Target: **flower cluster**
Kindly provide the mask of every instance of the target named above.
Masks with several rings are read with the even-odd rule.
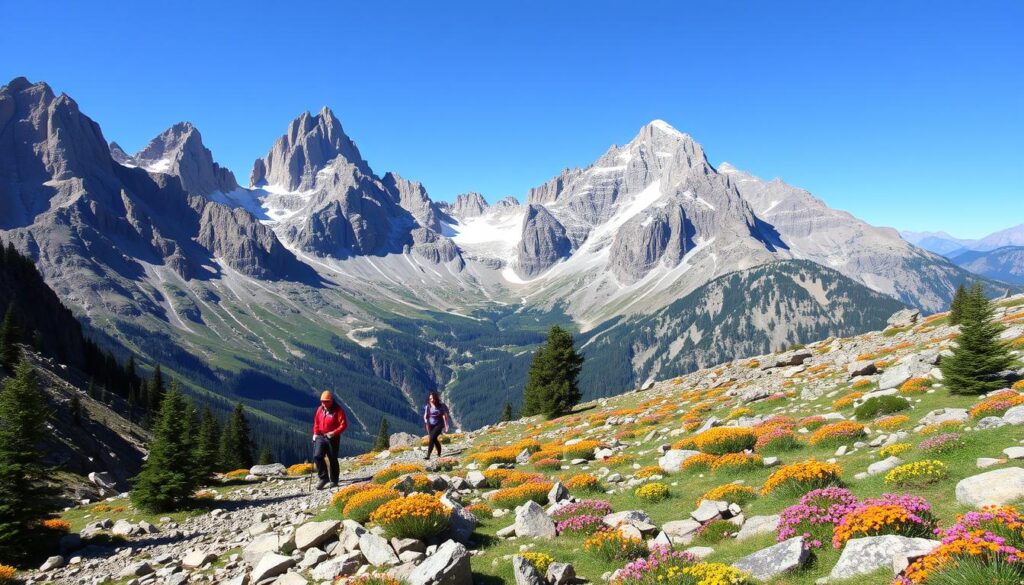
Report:
[[[918,432],[923,435],[930,435],[939,432],[948,431],[959,428],[963,424],[959,421],[955,420],[948,420],[943,422],[926,425],[920,428]]]
[[[633,560],[624,566],[618,573],[613,585],[654,585],[667,582],[677,582],[676,577],[679,571],[696,563],[700,559],[691,553],[671,550],[668,546],[661,546],[653,549],[649,556]]]
[[[560,521],[556,525],[556,531],[560,534],[585,535],[589,535],[604,527],[602,517],[585,514],[572,516]]]
[[[528,482],[546,481],[548,479],[541,474],[505,469],[484,470],[483,474],[489,485],[496,487],[507,488],[515,487]]]
[[[358,483],[349,485],[335,492],[331,498],[331,505],[335,507],[339,512],[342,512],[349,500],[355,495],[367,489],[372,484],[364,483]]]
[[[55,518],[53,519],[47,519],[42,521],[41,525],[44,529],[59,532],[66,533],[70,531],[71,525],[67,520]]]
[[[1024,516],[1012,507],[990,507],[977,512],[970,512],[958,517],[955,525],[943,532],[941,544],[930,553],[911,564],[895,582],[900,585],[915,585],[938,581],[945,583],[966,583],[970,579],[964,572],[969,571],[974,583],[1017,583],[1024,579]]]
[[[431,471],[450,471],[456,467],[458,463],[457,459],[450,457],[443,457],[433,461],[429,466]]]
[[[396,490],[380,486],[370,486],[349,498],[342,511],[344,516],[361,523],[365,523],[377,508],[387,502],[401,497],[400,493]]]
[[[801,446],[796,437],[791,429],[783,427],[775,427],[758,436],[754,447],[755,451],[762,452],[774,452],[791,450]]]
[[[660,476],[667,475],[667,473],[661,469],[661,467],[657,465],[652,465],[643,467],[635,472],[634,475],[636,478],[643,479],[654,476]]]
[[[825,425],[817,430],[810,436],[809,441],[812,445],[830,446],[860,438],[865,435],[864,425],[851,421],[844,420]]]
[[[880,418],[875,421],[876,426],[884,430],[892,430],[900,427],[909,422],[910,418],[906,415],[891,415]]]
[[[791,495],[801,494],[814,489],[839,484],[841,479],[842,469],[840,465],[810,459],[805,461],[784,465],[771,474],[762,487],[762,494],[766,495],[778,491]]]
[[[510,464],[515,463],[518,456],[522,449],[518,450],[513,447],[507,447],[503,448],[483,451],[472,455],[466,458],[478,462],[482,465],[487,466],[497,463]]]
[[[603,462],[604,466],[611,467],[627,464],[632,464],[635,460],[635,456],[630,454],[617,454],[607,458]]]
[[[763,460],[762,455],[741,453],[731,453],[720,457],[711,464],[711,469],[716,472],[729,473],[736,473],[763,467]]]
[[[491,516],[493,512],[493,508],[485,502],[479,502],[465,507],[465,509],[478,518],[484,516]]]
[[[960,434],[951,432],[949,433],[942,433],[928,438],[922,441],[919,445],[919,449],[934,454],[940,454],[949,453],[963,448],[965,444]]]
[[[14,580],[18,571],[13,567],[8,565],[0,564],[0,584],[4,584],[15,581]]]
[[[887,458],[900,455],[913,449],[912,445],[908,443],[895,443],[882,447],[879,451],[879,456],[884,459]]]
[[[741,417],[750,416],[753,414],[753,410],[748,407],[738,407],[733,409],[726,415],[725,420],[733,420]]]
[[[1012,407],[1020,404],[1024,404],[1024,395],[1012,390],[1007,390],[997,392],[989,396],[970,409],[970,415],[974,418],[982,418],[988,416],[1000,416]]]
[[[502,508],[513,508],[532,500],[542,505],[547,502],[547,495],[553,486],[552,482],[539,482],[531,481],[515,487],[501,489],[494,492],[489,496],[493,504]]]
[[[651,482],[637,488],[634,493],[639,498],[650,501],[659,501],[668,498],[670,494],[668,486],[663,483],[657,482]]]
[[[904,382],[899,389],[899,394],[908,395],[921,394],[927,392],[931,385],[931,380],[924,377],[913,377]]]
[[[840,410],[852,406],[855,400],[864,396],[863,392],[855,391],[857,392],[852,392],[838,399],[833,402],[833,408],[836,410]]]
[[[542,576],[546,574],[548,568],[554,560],[553,556],[540,552],[524,552],[519,554],[533,565]]]
[[[639,538],[625,536],[617,530],[609,529],[603,529],[596,532],[584,542],[584,550],[601,558],[606,561],[634,559],[648,554],[648,549],[645,541]]]
[[[534,464],[537,469],[541,470],[552,471],[560,469],[562,464],[560,460],[553,458],[547,457],[549,458],[538,459]]]
[[[935,530],[935,520],[931,516],[927,504],[922,512],[916,513],[895,501],[891,503],[883,503],[885,500],[879,502],[873,501],[865,502],[846,514],[835,529],[833,537],[833,547],[839,549],[849,540],[854,538],[892,534],[910,537],[926,537]]]
[[[1024,391],[1024,378],[1014,383],[1011,387],[1011,389],[1016,390]],[[1020,346],[1024,347],[1024,336],[1016,340]]]
[[[810,431],[816,430],[827,423],[827,419],[819,415],[806,417],[797,421],[796,426],[800,428],[805,428]]]
[[[781,542],[798,535],[803,535],[806,548],[821,548],[824,542],[831,542],[834,529],[846,514],[855,508],[859,502],[853,493],[844,488],[831,486],[826,488],[813,490],[801,497],[798,504],[784,509],[779,517],[777,541]]]
[[[864,388],[872,384],[871,380],[864,378],[859,378],[850,386],[853,388]]]
[[[249,469],[238,469],[230,471],[224,474],[226,478],[234,480],[235,479],[243,479],[249,475]]]
[[[716,487],[706,492],[696,500],[697,507],[705,500],[714,501],[725,501],[742,505],[758,497],[757,491],[753,488],[740,484],[732,483],[728,483]]]
[[[718,455],[722,455],[730,453],[736,453],[753,448],[756,442],[756,436],[752,428],[741,427],[712,427],[691,438],[693,443],[700,452]]]
[[[370,516],[370,520],[383,528],[388,536],[395,538],[412,538],[423,540],[439,533],[448,527],[451,511],[436,496],[420,493],[414,493],[407,496],[389,501],[379,506]]]
[[[300,463],[289,466],[286,473],[290,476],[302,476],[311,474],[315,469],[315,465],[311,463]]]
[[[404,585],[401,581],[385,573],[368,573],[354,577],[349,577],[343,576],[339,577],[334,581],[334,585]]]
[[[552,518],[557,521],[566,519],[574,516],[587,515],[592,515],[602,517],[612,512],[612,507],[609,501],[593,499],[585,499],[561,506],[552,512]]]
[[[718,458],[717,456],[705,453],[699,453],[684,460],[680,466],[681,470],[690,470],[695,471],[710,470],[712,465]]]
[[[886,484],[901,486],[920,486],[930,484],[945,479],[948,475],[948,470],[945,464],[938,460],[923,460],[898,466],[887,473],[884,480]]]
[[[406,463],[402,464],[394,464],[379,471],[373,476],[372,480],[374,483],[383,484],[390,480],[406,474],[417,473],[424,473],[426,469],[422,465],[411,463]]]
[[[594,475],[587,473],[580,473],[572,476],[564,483],[565,487],[571,491],[578,492],[592,492],[603,491],[599,479]]]

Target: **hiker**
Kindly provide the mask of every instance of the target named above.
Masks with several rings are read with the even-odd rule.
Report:
[[[428,437],[428,449],[425,459],[429,460],[434,447],[436,447],[438,457],[441,457],[441,444],[439,438],[442,431],[449,432],[449,412],[448,408],[441,400],[439,393],[435,390],[429,393],[426,407],[424,413],[424,421]]]
[[[321,404],[315,413],[313,428],[314,460],[320,481],[316,489],[324,489],[329,483],[334,487],[338,487],[339,481],[339,470],[338,453],[340,445],[340,435],[347,429],[347,423],[345,415],[341,407],[336,404],[330,391],[325,390],[321,396]]]

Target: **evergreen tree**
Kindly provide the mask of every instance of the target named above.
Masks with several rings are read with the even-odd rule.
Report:
[[[502,412],[501,417],[499,422],[507,422],[513,420],[513,407],[511,402],[506,402]]]
[[[250,426],[245,414],[243,405],[238,403],[231,415],[222,434],[219,457],[222,468],[226,471],[238,469],[249,469],[253,463],[251,432]]]
[[[582,396],[578,386],[578,377],[583,365],[583,357],[576,351],[571,333],[557,325],[550,329],[546,342],[535,353],[529,369],[527,383],[524,389],[523,417],[541,413],[550,419],[568,413],[578,403]]]
[[[20,356],[19,349],[16,344],[18,342],[19,334],[15,321],[15,310],[13,302],[8,305],[0,330],[0,366],[5,367],[9,371],[13,371],[17,363]]]
[[[179,509],[188,503],[197,486],[192,458],[193,454],[188,445],[191,432],[191,419],[188,401],[173,387],[163,398],[153,431],[153,437],[148,458],[139,474],[135,478],[131,498],[138,507],[149,512],[165,512]]]
[[[956,291],[952,300],[948,317],[948,321],[950,325],[957,325],[961,323],[963,309],[963,305],[968,294],[964,284],[960,284]]]
[[[961,303],[960,330],[952,356],[943,359],[939,364],[946,386],[955,394],[981,394],[1005,387],[1005,380],[995,377],[997,373],[1011,367],[1014,362],[1009,346],[998,338],[1004,327],[993,319],[994,308],[986,297],[980,284],[976,283],[966,294]]]
[[[91,378],[87,388],[87,395],[94,400],[98,400],[98,397],[94,382]]]
[[[384,451],[389,449],[389,431],[388,422],[386,417],[382,417],[380,424],[378,433],[373,448],[374,451]]]
[[[195,451],[196,473],[200,482],[207,482],[217,470],[219,463],[219,451],[221,430],[219,422],[207,404],[204,408],[199,428]]]
[[[136,366],[134,355],[130,355],[125,367],[125,372],[127,379],[127,389],[129,395],[133,393],[137,392],[136,381],[137,381]]]
[[[72,395],[72,399],[70,407],[70,413],[73,421],[75,425],[81,425],[81,415],[82,411],[80,398],[79,397],[77,391]]]
[[[15,368],[13,377],[6,380],[0,393],[0,558],[8,561],[16,559],[24,551],[23,540],[25,532],[33,523],[47,516],[51,509],[50,491],[45,484],[45,470],[41,461],[40,443],[45,435],[46,412],[44,397],[37,383],[35,372],[27,362],[21,361]]]
[[[154,369],[153,374],[147,389],[147,402],[142,405],[145,412],[147,412],[147,421],[151,424],[155,421],[159,409],[161,408],[163,397],[166,391],[160,364],[157,364]]]
[[[274,463],[274,459],[272,451],[269,447],[265,446],[260,452],[258,460],[258,465],[269,465]]]

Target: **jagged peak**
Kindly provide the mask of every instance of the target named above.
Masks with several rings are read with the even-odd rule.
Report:
[[[306,110],[289,123],[286,133],[277,139],[265,157],[258,159],[254,165],[250,180],[253,186],[272,184],[291,190],[304,190],[312,187],[317,172],[339,157],[358,168],[367,175],[372,174],[354,142],[345,133],[341,123],[329,107],[324,106],[316,115]],[[301,158],[295,158],[296,152],[302,150]],[[302,168],[292,168],[298,162]]]

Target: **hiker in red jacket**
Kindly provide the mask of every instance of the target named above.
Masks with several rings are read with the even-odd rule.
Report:
[[[321,406],[317,409],[314,419],[313,428],[314,460],[320,481],[316,489],[323,489],[330,483],[333,487],[337,487],[339,482],[339,470],[338,453],[340,445],[340,435],[347,429],[347,423],[345,415],[341,407],[335,404],[331,392],[326,390],[321,394]]]

